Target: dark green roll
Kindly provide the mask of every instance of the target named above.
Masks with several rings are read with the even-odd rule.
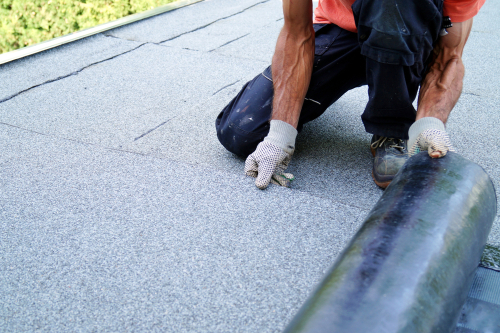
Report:
[[[427,153],[421,153],[408,160],[367,217],[363,225],[340,256],[326,277],[288,326],[285,332],[344,332],[348,333],[359,332],[419,332],[450,332],[454,329],[478,264],[496,213],[496,197],[493,185],[489,177],[482,168],[457,154],[451,152],[441,159],[431,159]]]

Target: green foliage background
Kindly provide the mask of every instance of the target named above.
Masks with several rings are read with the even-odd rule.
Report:
[[[0,53],[6,52],[47,40],[114,20],[132,14],[147,10],[172,2],[176,0],[34,0],[30,1],[20,0],[0,0]]]

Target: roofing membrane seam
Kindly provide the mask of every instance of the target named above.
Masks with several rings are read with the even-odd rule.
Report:
[[[111,60],[128,53],[136,50],[141,47],[148,43],[143,43],[132,49],[125,51],[121,53],[102,60],[94,62],[68,74],[52,79],[46,81],[41,83],[22,90],[16,93],[4,98],[0,100],[0,104],[1,103],[8,101],[16,97],[21,94],[29,91],[35,88],[51,83],[64,79],[71,76],[76,75],[86,69],[97,64],[105,62]]]

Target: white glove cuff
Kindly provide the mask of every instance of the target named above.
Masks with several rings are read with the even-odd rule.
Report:
[[[425,117],[418,120],[412,124],[409,130],[409,138],[407,146],[411,149],[416,141],[418,136],[424,131],[430,129],[434,129],[442,131],[445,131],[445,127],[443,122],[437,118],[431,117]]]
[[[277,146],[287,153],[291,155],[293,154],[295,147],[295,142],[298,131],[291,125],[283,121],[277,120],[270,120],[270,129],[268,135],[264,139],[264,141],[269,142]]]

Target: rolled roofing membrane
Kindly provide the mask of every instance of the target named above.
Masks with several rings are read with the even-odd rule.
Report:
[[[451,332],[455,329],[481,257],[493,221],[496,215],[496,194],[490,178],[481,167],[452,152],[439,159],[431,159],[427,153],[420,153],[408,160],[369,214],[364,223],[322,282],[287,328],[285,332]]]

